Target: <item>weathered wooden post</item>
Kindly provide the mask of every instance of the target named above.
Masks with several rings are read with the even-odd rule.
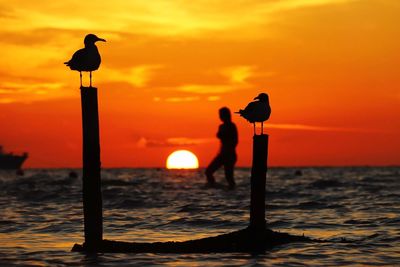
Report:
[[[87,251],[96,251],[101,244],[103,237],[102,206],[101,181],[100,167],[101,169],[100,156],[99,125],[98,109],[97,88],[91,87],[85,87],[81,86],[82,125],[83,131],[83,200],[84,222],[84,229],[85,241],[84,246]]]
[[[260,135],[253,135],[253,158],[251,174],[251,193],[250,216],[250,223],[249,228],[254,231],[259,232],[266,230],[265,209],[265,192],[267,167],[268,151],[268,135],[264,134]]]

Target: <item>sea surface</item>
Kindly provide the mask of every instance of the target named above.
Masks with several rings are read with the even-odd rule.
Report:
[[[348,167],[344,168],[271,168],[268,173],[266,203],[268,226],[274,230],[328,241],[321,243],[295,243],[282,246],[260,254],[238,253],[184,254],[127,254],[123,253],[88,255],[70,251],[74,243],[83,243],[82,187],[80,170],[62,169],[37,169],[25,170],[25,176],[18,176],[12,171],[0,171],[0,266],[305,266],[400,266],[400,167]],[[104,239],[138,242],[177,241],[213,236],[245,228],[249,222],[250,169],[236,169],[237,189],[227,190],[222,171],[215,175],[222,187],[210,189],[204,187],[205,179],[202,170],[128,169],[103,169],[102,180],[104,227]],[[70,171],[77,171],[78,177],[69,177]]]

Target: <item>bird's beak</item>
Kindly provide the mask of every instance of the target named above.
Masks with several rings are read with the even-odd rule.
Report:
[[[258,95],[257,97],[253,98],[255,99],[253,100],[260,99]]]
[[[105,41],[107,40],[100,38],[98,38],[97,41],[107,42]]]

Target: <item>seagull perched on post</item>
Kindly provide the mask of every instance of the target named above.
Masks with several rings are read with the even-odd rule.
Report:
[[[80,83],[82,88],[82,71],[90,72],[90,88],[92,85],[92,72],[99,68],[101,62],[101,58],[97,48],[94,42],[101,41],[106,42],[106,40],[98,37],[93,34],[89,34],[85,36],[84,42],[85,48],[79,50],[74,53],[72,57],[68,62],[63,62],[72,70],[76,70],[80,72]]]
[[[239,110],[239,112],[234,112],[239,114],[251,123],[253,123],[254,127],[254,135],[256,132],[255,127],[255,123],[257,122],[261,122],[261,134],[263,134],[263,122],[269,119],[271,112],[271,108],[269,104],[269,98],[268,94],[264,93],[261,93],[256,97],[253,99],[259,101],[254,101],[249,103],[246,107],[247,108]]]

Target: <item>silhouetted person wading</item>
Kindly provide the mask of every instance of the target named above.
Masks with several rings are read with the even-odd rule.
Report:
[[[225,176],[230,188],[232,189],[235,187],[234,174],[234,166],[237,160],[236,151],[236,147],[238,143],[238,134],[236,126],[231,119],[231,111],[226,107],[224,107],[219,110],[219,114],[220,118],[223,123],[219,127],[217,134],[217,138],[219,138],[221,142],[221,146],[220,150],[218,154],[211,162],[207,168],[206,173],[208,185],[212,186],[215,185],[215,179],[213,173],[222,166],[224,166]]]

